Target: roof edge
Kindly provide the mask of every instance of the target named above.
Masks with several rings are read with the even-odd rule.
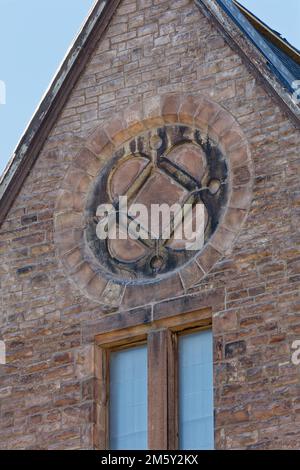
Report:
[[[230,16],[228,8],[238,16],[243,15],[233,1],[229,0],[194,0],[197,5],[206,15],[210,19],[214,22],[217,28],[227,42],[230,40],[230,44],[243,59],[245,64],[254,74],[258,80],[264,84],[266,88],[275,98],[282,111],[291,119],[296,128],[300,129],[300,109],[293,100],[292,96],[279,80],[272,70],[268,65],[270,63],[273,65],[271,56],[269,61],[260,50],[250,39],[244,31],[244,26],[247,25],[248,31],[255,36],[257,33],[255,29],[249,22],[245,16],[243,16],[242,23],[238,25]],[[269,48],[262,37],[260,43],[268,49]],[[284,65],[280,63],[281,67],[285,69]],[[276,61],[281,61],[277,58]]]
[[[54,123],[70,94],[82,71],[90,58],[94,48],[106,29],[114,12],[118,6],[121,0],[98,0],[92,8],[83,26],[66,55],[53,80],[41,101],[33,117],[22,136],[0,179],[0,226],[20,189],[44,143],[47,135],[52,128]]]
[[[233,0],[235,4],[247,18],[250,23],[264,36],[266,37],[272,42],[280,48],[290,57],[296,62],[300,65],[300,52],[291,44],[288,41],[277,35],[275,33],[271,28],[258,18],[245,7],[236,0]]]
[[[20,190],[29,172],[36,160],[43,146],[46,139],[90,57],[96,45],[105,31],[113,15],[121,0],[97,0],[81,31],[75,40],[49,88],[21,139],[0,180],[0,227],[3,222],[9,210]],[[238,15],[243,15],[236,5],[230,0],[194,0],[206,16],[212,20],[219,31],[226,40],[230,39],[232,46],[256,76],[274,96],[282,109],[289,117],[297,128],[300,128],[300,108],[293,102],[292,97],[280,82],[268,66],[266,58],[234,22],[226,11],[225,4],[231,8],[235,8]],[[250,27],[255,31],[254,27],[243,17]]]

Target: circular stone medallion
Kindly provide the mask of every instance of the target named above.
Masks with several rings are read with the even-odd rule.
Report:
[[[213,141],[202,138],[200,130],[180,125],[167,125],[146,132],[135,137],[115,152],[110,162],[98,175],[88,196],[88,201],[85,212],[85,242],[86,256],[93,257],[104,275],[120,282],[129,282],[142,283],[174,271],[196,256],[198,251],[187,249],[189,241],[184,235],[180,237],[176,231],[177,226],[187,216],[183,209],[185,205],[192,211],[190,217],[193,233],[197,228],[193,223],[196,213],[196,205],[203,205],[204,243],[205,245],[216,229],[227,202],[228,186],[228,170],[226,161],[221,151]],[[112,225],[111,213],[97,216],[98,207],[104,204],[112,204],[115,215],[115,238],[109,237],[105,240],[99,239],[98,233],[99,223],[106,232]],[[132,210],[133,205],[144,205],[148,214],[137,213]],[[136,234],[134,239],[127,235],[128,226]],[[160,212],[159,224],[154,217],[153,210]],[[122,205],[122,198],[127,196],[127,207]]]
[[[247,216],[252,201],[254,172],[248,143],[241,127],[231,114],[211,99],[200,94],[171,93],[157,96],[130,105],[94,129],[70,164],[62,181],[54,213],[54,236],[57,256],[69,280],[89,299],[96,302],[106,311],[125,310],[182,296],[199,283],[223,257],[230,252]],[[181,221],[196,238],[201,233],[200,243],[195,247],[194,238],[178,233]],[[100,238],[108,227],[118,232],[118,237]],[[153,206],[159,213],[159,218],[152,217]],[[199,228],[198,208],[201,213]],[[127,207],[122,201],[127,197]],[[132,236],[128,238],[127,227]]]

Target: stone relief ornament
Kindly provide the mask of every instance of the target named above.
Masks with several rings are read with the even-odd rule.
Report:
[[[109,311],[132,308],[184,295],[195,285],[199,284],[216,263],[231,250],[248,212],[252,199],[253,170],[247,141],[240,127],[230,113],[206,97],[199,95],[173,93],[133,105],[117,116],[95,129],[72,162],[63,180],[55,211],[55,240],[58,258],[71,282],[89,299],[102,305],[103,309]],[[191,226],[191,233],[198,234],[197,216],[201,206],[201,225],[203,233],[200,244],[194,244],[185,235],[178,237],[178,222]],[[111,209],[114,214],[114,227],[118,237],[99,237],[109,226]],[[159,224],[153,225],[153,206],[159,214]],[[111,207],[105,214],[98,210],[102,207]],[[138,213],[136,206],[145,209]],[[186,207],[191,208],[187,216]],[[133,237],[127,235],[134,231]],[[122,202],[126,198],[126,207]]]
[[[184,215],[182,208],[185,204],[194,211],[197,204],[204,205],[204,245],[216,229],[227,202],[228,190],[228,171],[226,161],[220,150],[212,140],[203,138],[199,130],[188,126],[178,125],[166,125],[140,134],[129,141],[113,155],[112,159],[96,179],[86,207],[86,224],[85,233],[87,256],[89,251],[101,265],[108,278],[117,279],[121,282],[143,283],[147,279],[157,278],[177,269],[185,264],[197,254],[189,248],[184,233],[175,239],[176,226],[170,227],[170,223],[177,218],[181,219]],[[115,210],[117,230],[114,236],[100,241],[96,231],[98,221],[96,208],[100,205],[111,204]],[[140,236],[136,239],[125,233],[135,219],[131,207],[131,203],[146,207],[146,216],[137,218],[141,223]],[[153,224],[154,209],[160,209],[161,218],[159,226]],[[127,211],[120,210],[121,196],[127,196]],[[168,218],[170,208],[175,208]]]

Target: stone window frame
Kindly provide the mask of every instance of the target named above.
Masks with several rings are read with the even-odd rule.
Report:
[[[179,403],[178,388],[178,336],[202,330],[212,329],[212,309],[208,307],[203,309],[162,318],[147,324],[140,324],[127,328],[119,329],[103,333],[95,336],[95,351],[94,355],[95,379],[94,387],[95,409],[95,418],[93,438],[94,450],[109,450],[109,355],[111,351],[124,349],[141,344],[147,344],[148,370],[148,450],[178,450],[178,407]]]
[[[62,264],[65,274],[70,280],[87,298],[101,305],[103,311],[112,312],[121,308],[128,309],[184,295],[195,285],[199,283],[220,259],[230,252],[247,216],[252,200],[253,174],[253,166],[247,140],[239,124],[229,112],[205,96],[197,94],[173,93],[167,95],[157,96],[130,106],[92,132],[85,144],[69,167],[63,180],[55,208],[54,219],[54,235],[57,257]],[[198,128],[205,135],[211,138],[219,146],[226,158],[229,174],[229,198],[226,210],[214,234],[195,259],[163,279],[143,285],[123,285],[113,280],[108,280],[99,271],[99,267],[85,256],[83,247],[84,239],[83,234],[85,225],[84,214],[88,195],[94,179],[105,166],[113,154],[126,142],[137,135],[151,129],[168,124],[180,124]]]

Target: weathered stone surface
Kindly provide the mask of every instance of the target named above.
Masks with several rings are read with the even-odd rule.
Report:
[[[104,290],[101,297],[101,302],[105,305],[109,307],[115,308],[120,306],[125,289],[125,287],[112,281],[109,281]]]
[[[214,122],[215,118],[219,114],[220,110],[220,107],[208,100],[204,99],[198,109],[194,117],[195,121],[195,125],[202,129],[206,130],[207,132],[211,122]]]
[[[215,234],[212,238],[210,242],[210,245],[218,251],[222,253],[224,253],[231,247],[236,236],[236,232],[230,231],[232,230],[228,230],[224,227],[221,227]]]
[[[126,122],[122,119],[124,118],[114,117],[113,119],[109,120],[107,124],[104,127],[105,131],[107,134],[109,138],[114,144],[115,146],[119,146],[120,145],[125,141],[129,139],[131,135],[129,130],[127,129]]]
[[[93,271],[88,263],[84,261],[77,267],[73,275],[75,280],[78,284],[80,286],[81,286],[85,287],[93,278],[95,274],[95,272]]]
[[[100,155],[104,148],[109,145],[112,147],[109,138],[107,134],[103,129],[101,126],[100,128],[95,130],[89,140],[89,147],[92,152],[96,155]]]
[[[128,190],[138,176],[145,168],[149,163],[149,159],[142,157],[134,157],[120,163],[120,164],[116,169],[112,176],[110,183],[110,191],[113,199],[126,194]]]
[[[71,211],[69,209],[69,211],[57,214],[55,222],[58,231],[67,230],[67,229],[71,230],[74,228],[80,228],[83,224],[83,218],[82,214],[77,212]]]
[[[168,278],[161,280],[160,282],[142,285],[137,289],[135,287],[128,285],[126,288],[123,300],[122,301],[122,306],[125,308],[133,307],[137,307],[142,304],[142,303],[146,305],[154,302],[158,302],[166,298],[184,294],[183,293],[183,288],[181,280],[178,274],[177,275],[173,275]]]
[[[140,103],[129,106],[126,110],[126,111],[123,116],[125,126],[128,130],[130,132],[131,136],[134,136],[144,131],[145,130],[145,126],[143,122],[143,111],[141,106]]]
[[[144,204],[150,210],[152,204],[158,204],[160,205],[164,203],[171,205],[178,202],[179,203],[183,200],[187,193],[182,186],[178,184],[173,180],[161,172],[157,171],[153,173],[153,174],[142,188],[134,202]]]
[[[108,240],[108,249],[112,257],[124,263],[136,262],[137,261],[147,254],[148,251],[146,247],[139,242],[129,237],[124,230],[124,239]],[[125,235],[127,237],[125,240]]]
[[[103,279],[104,278],[98,275],[95,275],[89,282],[87,285],[87,290],[89,295],[93,298],[98,300],[101,299],[101,296],[107,284],[107,280]]]
[[[204,239],[197,238],[199,233],[203,233],[203,229],[205,230],[207,226],[208,222],[208,212],[204,204],[203,207],[203,212],[201,213],[201,217],[197,218],[198,216],[196,207],[192,208],[192,213],[189,211],[187,212],[185,222],[182,227],[180,226],[175,229],[173,236],[167,243],[166,246],[170,247],[171,249],[176,250],[192,249],[194,244],[197,242],[197,252],[203,247]]]
[[[243,145],[233,150],[229,153],[229,157],[230,161],[232,167],[236,166],[240,166],[246,163],[249,159],[249,149],[245,146]]]
[[[230,130],[234,123],[234,121],[233,117],[226,112],[222,110],[216,115],[216,116],[214,120],[210,123],[209,129],[209,133],[215,140],[219,140],[226,131]]]
[[[192,262],[185,268],[184,268],[180,271],[180,275],[183,282],[183,284],[186,290],[187,290],[201,280],[202,277],[204,277],[204,272],[196,262]]]
[[[214,368],[215,444],[217,449],[299,449],[300,435],[299,406],[299,368],[291,363],[291,343],[299,337],[299,174],[300,134],[273,100],[209,21],[191,1],[149,1],[123,0],[71,94],[0,230],[0,257],[1,297],[0,336],[7,344],[7,366],[0,366],[0,449],[93,449],[93,393],[90,388],[95,374],[91,350],[95,335],[205,308],[212,308],[215,358]],[[172,92],[196,96],[165,108],[165,116],[200,127],[204,140],[209,126],[222,133],[226,124],[215,120],[220,110],[227,110],[244,132],[225,132],[222,142],[233,169],[242,167],[253,158],[255,177],[254,184],[245,183],[245,173],[239,173],[237,184],[229,199],[230,209],[224,219],[225,227],[239,232],[231,253],[223,256],[209,245],[197,260],[207,275],[185,293],[180,280],[156,288],[163,301],[158,300],[152,306],[154,286],[140,290],[139,296],[128,286],[124,295],[120,287],[110,286],[84,265],[80,272],[89,296],[67,277],[60,261],[67,252],[75,253],[82,241],[82,228],[76,229],[78,219],[70,217],[65,229],[55,230],[54,212],[57,203],[61,214],[68,210],[80,213],[84,198],[94,178],[86,179],[85,172],[92,178],[98,165],[93,158],[86,160],[87,150],[75,162],[84,142],[101,165],[108,161],[116,147],[102,128],[114,115],[122,116],[122,123],[109,137],[129,127],[130,137],[144,128],[156,128],[165,124],[161,114],[161,95]],[[115,301],[115,311],[105,311],[98,301],[106,289],[104,299]],[[59,190],[64,190],[69,196],[58,203]],[[182,282],[193,283],[193,274],[187,273]],[[139,308],[128,311],[126,305],[133,300]],[[203,105],[195,105],[199,96],[207,98]],[[174,299],[174,287],[180,295]],[[238,229],[243,214],[243,226]],[[143,124],[138,121],[142,112]]]
[[[203,250],[197,258],[197,262],[202,269],[205,271],[203,272],[208,272],[220,257],[221,252],[219,251],[209,244],[205,246]]]
[[[237,186],[244,185],[250,182],[251,178],[251,174],[249,170],[248,166],[244,165],[246,166],[242,166],[233,169],[233,186]]]
[[[145,126],[145,127],[150,129],[164,124],[164,119],[161,114],[161,97],[159,96],[152,96],[150,100],[147,102],[147,106],[143,106],[143,122]]]
[[[70,167],[69,171],[68,171],[64,180],[63,187],[70,191],[82,193],[86,193],[90,186],[92,179],[88,174],[88,173],[80,168],[77,168],[75,165]]]
[[[231,197],[229,203],[229,207],[239,209],[248,209],[252,201],[252,194],[251,187],[243,186],[245,187],[240,187],[234,188],[234,190],[231,195]]]
[[[197,95],[193,95],[187,97],[183,99],[178,113],[178,118],[179,122],[188,123],[186,124],[194,125],[194,117],[203,100],[203,97],[198,97]]]
[[[227,154],[239,147],[243,142],[244,140],[244,136],[243,136],[238,128],[232,128],[228,130],[227,130],[220,139],[220,144],[223,149],[224,149],[225,153],[226,154]]]
[[[245,354],[246,350],[246,345],[245,341],[237,341],[235,342],[229,343],[225,345],[225,358],[230,359],[239,355],[244,354]]]
[[[234,232],[239,230],[242,224],[246,217],[246,211],[241,209],[237,209],[229,208],[228,209],[224,218],[224,227]]]
[[[143,186],[135,198],[134,203],[138,204],[142,204],[147,208],[148,214],[141,213],[138,220],[141,225],[155,236],[161,234],[168,225],[164,220],[158,225],[152,223],[151,214],[154,205],[158,205],[167,204],[171,206],[176,203],[181,206],[188,193],[185,188],[177,183],[171,178],[156,169]],[[129,215],[135,216],[135,214],[129,207]]]
[[[97,157],[91,152],[88,149],[84,148],[79,153],[76,157],[75,162],[74,161],[75,166],[87,172],[91,177],[95,177],[97,174],[99,170],[99,161]]]
[[[171,94],[164,97],[162,107],[162,115],[166,123],[167,122],[176,122],[178,119],[178,114],[180,109],[181,103],[181,96],[177,94]]]
[[[180,296],[177,298],[168,300],[155,304],[153,308],[153,319],[154,321],[165,317],[174,316],[174,312],[178,312],[185,313],[194,311],[203,308],[213,308],[213,309],[217,306],[222,309],[224,305],[224,291],[221,289],[217,289],[214,291],[210,291],[198,293],[192,295]]]
[[[170,152],[167,156],[168,160],[174,163],[184,170],[189,174],[198,182],[200,182],[204,174],[206,167],[206,161],[205,156],[201,149],[193,144],[188,144],[179,146]]]
[[[63,261],[67,266],[67,268],[73,271],[76,266],[77,266],[81,263],[82,259],[82,254],[80,248],[76,247],[76,248],[67,253],[62,259],[63,259]]]

